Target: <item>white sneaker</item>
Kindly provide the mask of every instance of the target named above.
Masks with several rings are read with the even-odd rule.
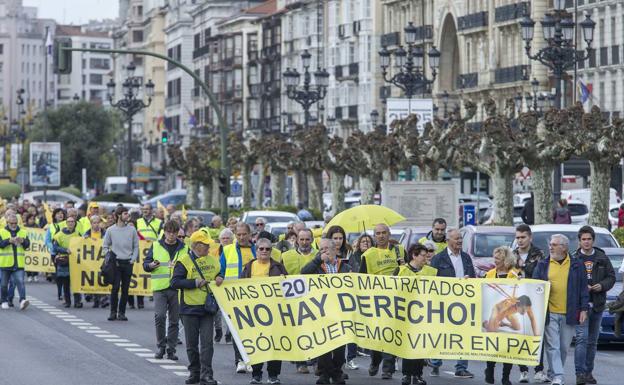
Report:
[[[25,310],[29,305],[29,301],[25,299],[20,302],[20,310]]]
[[[237,364],[236,373],[242,374],[247,372],[247,369],[245,363],[241,361],[240,360]]]
[[[247,373],[252,373],[253,369],[251,365],[246,365],[246,369]]]
[[[550,380],[546,374],[542,371],[536,372],[533,378],[533,382],[538,383],[545,383],[550,382]]]
[[[33,277],[31,276],[30,275],[27,279],[27,282],[32,282],[33,281]]]
[[[359,366],[353,361],[355,360],[351,360],[347,362],[345,366],[347,370],[348,369],[351,370],[355,370],[359,369]]]
[[[522,371],[520,376],[519,381],[521,383],[528,383],[529,381],[529,376],[528,371]]]
[[[563,385],[563,380],[560,378],[556,378],[552,380],[551,385]]]
[[[4,302],[1,304],[1,308],[4,309],[9,309],[9,307],[8,302]]]
[[[37,275],[33,277],[33,281],[36,282],[38,282],[38,275]]]

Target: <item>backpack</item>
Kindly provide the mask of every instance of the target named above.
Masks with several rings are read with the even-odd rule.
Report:
[[[112,285],[114,280],[115,272],[116,256],[112,250],[109,250],[106,255],[100,269],[100,271],[104,285]]]

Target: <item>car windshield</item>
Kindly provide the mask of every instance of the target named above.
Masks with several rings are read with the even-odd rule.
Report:
[[[248,223],[255,224],[256,219],[260,217],[266,219],[267,223],[286,222],[296,221],[296,216],[261,216],[255,215],[257,216],[253,216],[249,215],[251,216],[247,216],[245,222]]]
[[[570,243],[569,248],[569,252],[575,252],[578,248],[578,241],[577,232],[545,231],[541,231],[539,232],[533,232],[533,244],[547,254],[549,249],[548,246],[549,241],[552,235],[557,234],[562,234],[568,237]],[[611,234],[600,233],[596,233],[596,240],[594,244],[596,247],[605,248],[617,248],[618,246]]]
[[[586,205],[582,204],[569,204],[568,207],[569,211],[572,216],[579,216],[588,214],[588,209]]]
[[[483,257],[492,257],[494,249],[500,246],[510,246],[515,238],[515,234],[476,234],[475,239],[473,243],[473,253],[474,257],[478,258]]]
[[[616,254],[610,253],[608,256],[611,262],[616,273],[616,277],[620,279],[617,280],[622,280],[622,274],[617,273],[621,265],[624,258],[624,254]]]

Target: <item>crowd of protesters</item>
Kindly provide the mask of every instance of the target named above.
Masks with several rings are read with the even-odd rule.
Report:
[[[476,278],[475,270],[470,256],[462,251],[462,237],[457,229],[447,229],[444,218],[435,218],[430,233],[406,250],[391,239],[389,226],[378,224],[372,235],[362,234],[351,245],[344,230],[339,226],[331,226],[322,235],[319,229],[306,228],[303,222],[289,224],[286,234],[278,239],[264,229],[267,220],[258,217],[253,226],[230,218],[225,225],[220,217],[215,216],[210,224],[203,224],[196,218],[183,218],[171,207],[154,209],[148,204],[133,212],[120,205],[111,213],[102,211],[95,202],[77,207],[70,201],[61,207],[47,207],[39,202],[24,201],[19,205],[15,202],[4,204],[0,209],[0,258],[2,309],[12,308],[15,288],[18,292],[20,310],[28,306],[24,282],[38,282],[39,273],[24,273],[24,251],[30,245],[23,227],[46,228],[46,240],[56,271],[45,278],[56,281],[58,298],[68,307],[82,308],[84,300],[93,302],[93,307],[110,307],[109,321],[127,321],[126,306],[134,307],[134,299],[128,293],[133,264],[138,261],[139,240],[152,241],[151,246],[143,262],[143,269],[151,274],[155,317],[157,359],[179,360],[176,354],[180,317],[183,324],[190,376],[185,383],[216,384],[212,367],[213,345],[225,336],[226,343],[231,343],[232,336],[218,313],[209,315],[204,305],[209,294],[208,283],[215,280],[218,286],[225,280],[304,274],[340,274],[355,272],[377,275],[424,276]],[[496,328],[502,317],[512,313],[529,317],[534,335],[545,335],[539,366],[535,366],[534,383],[564,384],[564,366],[572,338],[576,338],[574,357],[577,384],[597,384],[593,372],[597,341],[607,291],[615,284],[615,272],[604,252],[593,245],[595,234],[591,226],[583,226],[578,233],[580,249],[569,250],[569,239],[559,233],[551,237],[547,254],[533,246],[531,228],[523,224],[516,228],[515,250],[503,245],[493,251],[495,267],[487,273],[486,278],[533,278],[550,282],[551,288],[545,325],[539,325],[533,316],[530,300],[522,299],[495,309],[484,327]],[[103,240],[103,255],[111,253],[116,257],[111,296],[97,295],[84,298],[80,293],[70,293],[69,257],[69,241],[75,237]],[[355,356],[370,356],[369,375],[376,376],[380,370],[382,379],[391,380],[398,366],[396,357],[384,352],[365,351],[350,343],[309,361],[294,363],[298,373],[307,374],[313,366],[317,384],[345,384],[349,377],[345,369],[356,370]],[[261,384],[263,368],[268,373],[268,384],[279,384],[283,362],[275,361],[248,367],[234,343],[234,372],[251,374],[251,384]],[[416,360],[402,359],[402,385],[426,385],[424,368],[430,366],[429,376],[440,376],[440,359]],[[467,360],[457,360],[454,375],[458,378],[474,378]],[[485,383],[495,383],[495,362],[488,362],[484,374]],[[503,385],[511,384],[512,364],[503,364],[501,381]],[[519,383],[529,383],[529,367],[519,366]],[[135,302],[139,308],[144,306],[143,297],[138,297]]]

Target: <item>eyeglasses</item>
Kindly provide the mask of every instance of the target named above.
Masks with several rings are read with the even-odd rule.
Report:
[[[273,249],[269,247],[260,247],[256,249],[259,251],[270,251]]]
[[[255,226],[264,226],[264,223],[256,223]]]
[[[427,249],[427,252],[435,252],[435,249]]]

